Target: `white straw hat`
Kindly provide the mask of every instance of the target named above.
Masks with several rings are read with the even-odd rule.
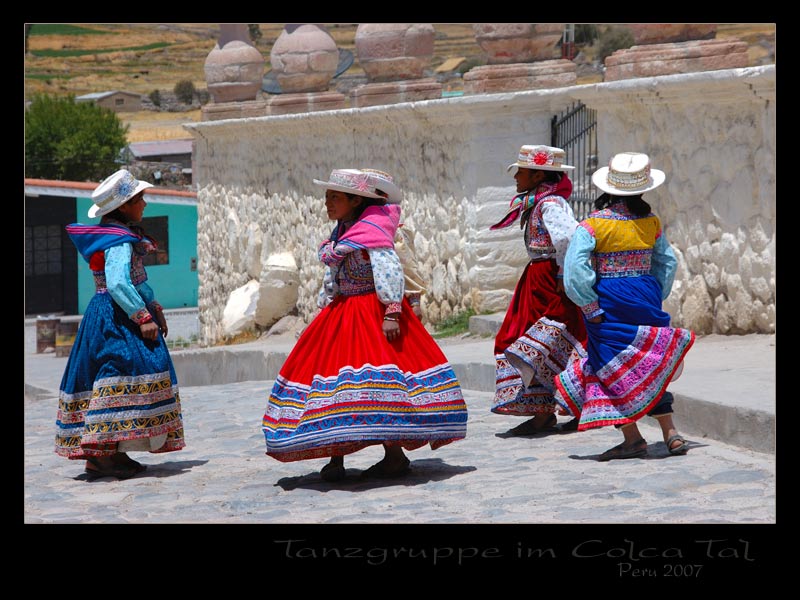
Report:
[[[396,204],[400,204],[402,200],[403,194],[401,190],[395,183],[391,175],[383,171],[372,169],[361,169],[370,176],[371,181],[374,185],[376,191],[384,192],[388,203]]]
[[[609,166],[598,169],[592,176],[592,182],[596,187],[604,192],[617,196],[629,196],[638,195],[656,188],[665,182],[665,173],[657,169],[652,169],[648,155],[636,152],[622,152],[613,156],[609,162]]]
[[[121,206],[140,192],[154,186],[146,182],[135,179],[131,173],[124,169],[120,169],[102,181],[92,193],[91,198],[94,203],[88,211],[88,217],[92,218],[110,213]]]
[[[328,181],[313,179],[314,183],[330,190],[339,191],[375,199],[384,197],[375,192],[375,185],[371,175],[358,169],[335,169],[332,170]]]
[[[507,168],[508,172],[514,167],[543,170],[556,171],[565,171],[574,169],[574,166],[562,164],[566,157],[565,151],[559,148],[542,145],[523,145],[520,149],[517,162],[510,164]]]

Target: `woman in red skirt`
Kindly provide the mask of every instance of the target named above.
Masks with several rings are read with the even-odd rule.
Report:
[[[526,145],[521,147],[517,162],[509,165],[508,170],[518,167],[514,176],[518,194],[513,198],[508,213],[491,230],[509,227],[519,220],[529,261],[517,285],[502,325],[495,338],[496,392],[492,407],[494,413],[532,417],[507,432],[512,435],[531,435],[555,426],[557,422],[553,378],[564,369],[573,351],[582,353],[586,335],[584,323],[579,308],[565,295],[562,281],[564,256],[577,224],[567,200],[573,185],[565,173],[575,167],[563,163],[565,152],[555,147]]]
[[[385,457],[362,474],[368,477],[398,477],[408,472],[410,463],[403,450],[413,450],[428,444],[434,449],[466,436],[467,412],[460,386],[448,361],[403,297],[403,270],[392,245],[400,217],[401,192],[386,173],[351,169],[333,170],[328,181],[313,180],[326,189],[325,202],[328,218],[338,223],[329,237],[319,248],[319,257],[327,269],[318,304],[323,308],[300,337],[275,381],[262,422],[268,455],[285,462],[317,458],[331,458],[320,473],[327,482],[345,478],[344,456],[371,445],[384,445]]]

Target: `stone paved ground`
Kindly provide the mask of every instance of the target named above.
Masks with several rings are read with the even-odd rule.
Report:
[[[503,438],[497,436],[519,422],[518,418],[490,414],[491,393],[466,391],[470,413],[467,439],[433,451],[426,448],[409,453],[414,471],[407,479],[389,481],[359,480],[358,474],[383,456],[379,448],[369,448],[345,458],[348,477],[340,483],[324,483],[317,474],[325,460],[281,463],[266,456],[259,424],[271,382],[245,382],[235,384],[186,388],[181,390],[188,447],[179,452],[160,455],[133,455],[151,466],[146,472],[128,481],[100,480],[91,483],[75,479],[82,471],[82,462],[67,461],[52,452],[56,400],[25,400],[25,460],[24,519],[26,523],[310,523],[322,524],[385,523],[449,524],[460,523],[729,523],[752,524],[776,522],[775,455],[762,454],[698,438],[687,456],[669,457],[654,421],[641,427],[649,446],[649,458],[599,463],[594,457],[622,439],[613,428],[535,438]]]

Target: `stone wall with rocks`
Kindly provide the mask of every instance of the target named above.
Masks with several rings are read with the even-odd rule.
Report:
[[[492,232],[487,229],[503,215],[515,191],[512,175],[505,170],[524,143],[550,143],[550,119],[577,99],[598,110],[600,165],[616,152],[634,149],[650,153],[654,167],[667,171],[667,184],[648,196],[679,256],[680,266],[674,290],[666,304],[676,323],[694,328],[699,333],[775,332],[775,147],[774,66],[769,66],[501,94],[483,95],[324,112],[198,123],[185,126],[196,138],[194,174],[198,193],[198,258],[201,343],[210,344],[223,340],[223,311],[232,292],[254,280],[264,283],[266,265],[273,254],[291,253],[298,268],[297,313],[307,321],[316,311],[316,298],[322,274],[316,248],[332,228],[324,213],[324,191],[311,180],[327,178],[332,168],[377,168],[391,173],[405,192],[403,220],[416,232],[414,240],[422,276],[430,283],[422,302],[426,319],[433,323],[471,307],[477,312],[505,310],[526,259],[518,227]]]

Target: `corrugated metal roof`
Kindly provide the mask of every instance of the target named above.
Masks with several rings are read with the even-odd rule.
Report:
[[[131,142],[128,147],[133,155],[138,158],[149,156],[192,154],[193,139],[182,139],[178,140],[169,140],[146,142]]]
[[[141,94],[132,93],[132,92],[119,91],[115,91],[99,92],[91,93],[83,95],[76,97],[76,100],[98,100],[116,94],[123,94],[137,97],[141,97]]]

